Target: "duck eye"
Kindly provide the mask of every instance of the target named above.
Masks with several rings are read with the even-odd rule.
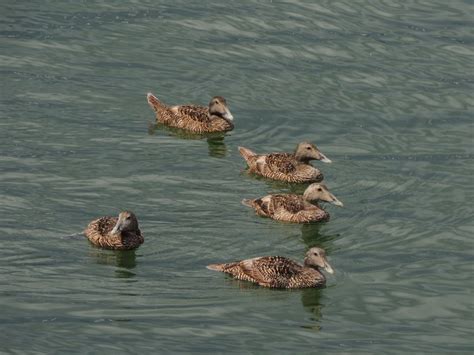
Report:
[[[322,191],[322,189],[320,188],[318,188],[318,191]]]
[[[125,218],[127,219],[125,220],[130,220],[132,218],[129,216]]]
[[[305,149],[310,150],[311,150],[311,147],[308,147]]]

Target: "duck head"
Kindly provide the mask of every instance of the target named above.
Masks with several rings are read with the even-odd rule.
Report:
[[[336,198],[328,189],[327,186],[321,183],[314,183],[310,185],[305,191],[303,195],[304,199],[310,202],[314,202],[323,201],[328,202],[340,207],[343,207],[343,203]]]
[[[134,213],[129,211],[124,211],[119,214],[119,216],[117,222],[113,229],[112,228],[111,234],[113,234],[125,232],[134,232],[138,230],[138,222],[136,217]]]
[[[297,146],[294,154],[297,160],[305,162],[312,160],[319,160],[326,163],[331,163],[331,160],[326,157],[314,144],[307,142],[300,142]]]
[[[321,268],[328,272],[329,273],[333,275],[334,271],[328,262],[326,258],[325,250],[321,248],[315,247],[313,247],[307,251],[304,261],[304,265],[310,267],[317,268],[315,269]]]
[[[223,97],[219,96],[214,96],[211,100],[209,104],[209,113],[211,116],[214,115],[221,117],[227,120],[232,121],[233,117],[227,105],[226,101]]]

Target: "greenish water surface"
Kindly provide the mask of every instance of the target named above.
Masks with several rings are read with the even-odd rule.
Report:
[[[0,217],[2,256],[0,260],[0,351],[6,353],[165,353],[169,352],[276,353],[473,353],[473,339],[473,113],[474,7],[471,1],[238,1],[234,2],[212,1],[8,1],[0,3]],[[324,172],[329,189],[345,204],[345,208],[327,207],[332,217],[328,223],[309,225],[284,224],[257,217],[240,203],[241,199],[284,191],[300,192],[305,188],[249,177],[237,149],[240,144],[260,152],[291,151],[300,140],[313,140],[334,164],[317,164]],[[205,269],[207,264],[263,255],[284,255],[300,261],[308,247],[323,246],[335,271],[325,289],[283,291],[264,289]],[[214,94],[226,97],[235,118],[236,129],[223,137],[198,138],[152,125],[155,117],[145,101],[149,90],[168,103],[207,103]],[[136,211],[146,243],[136,251],[118,252],[95,249],[83,237],[72,237],[98,216],[116,214],[124,208]]]

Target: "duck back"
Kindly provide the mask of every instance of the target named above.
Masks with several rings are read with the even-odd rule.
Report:
[[[139,229],[135,233],[129,232],[123,232],[115,234],[110,233],[116,224],[118,219],[119,218],[107,216],[106,217],[102,217],[91,222],[84,231],[84,233],[88,240],[95,246],[106,249],[123,250],[135,249],[145,241]]]
[[[209,269],[227,273],[238,279],[257,283],[262,286],[274,288],[300,288],[324,286],[326,280],[323,274],[315,269],[303,266],[285,257],[279,256],[267,256],[265,257],[259,257],[226,264],[213,264],[208,266]]]
[[[157,121],[163,124],[197,133],[202,133],[223,132],[232,130],[234,127],[232,122],[224,118],[214,115],[209,115],[209,108],[197,105],[187,105],[167,106],[160,101],[152,94],[148,94],[147,98],[148,102],[155,112]]]
[[[239,148],[239,150],[246,161],[250,172],[263,176],[270,179],[284,181],[294,183],[317,182],[324,180],[321,172],[310,164],[298,161],[293,154],[287,153],[275,153],[263,155],[258,155],[252,152],[253,155],[248,154],[249,149],[243,148],[244,149]]]

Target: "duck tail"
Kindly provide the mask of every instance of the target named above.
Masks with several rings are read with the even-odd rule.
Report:
[[[226,264],[209,264],[211,265],[207,265],[206,268],[210,270],[219,271],[223,271]]]
[[[244,199],[240,202],[245,206],[253,208],[255,204],[255,200],[251,199]]]
[[[257,157],[255,156],[258,155],[249,149],[244,147],[240,147],[239,145],[238,149],[243,158],[248,162],[252,159],[250,158]]]
[[[148,93],[147,96],[147,100],[149,104],[155,112],[158,112],[163,110],[167,108],[166,107],[162,102],[158,100],[158,98],[151,93]]]

